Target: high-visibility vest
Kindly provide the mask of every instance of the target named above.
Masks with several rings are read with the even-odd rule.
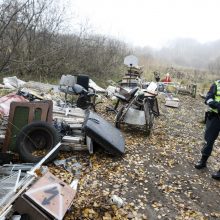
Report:
[[[216,93],[214,99],[215,101],[220,102],[220,80],[216,81],[215,80],[216,88]],[[211,108],[211,111],[218,113],[218,110],[213,108]]]

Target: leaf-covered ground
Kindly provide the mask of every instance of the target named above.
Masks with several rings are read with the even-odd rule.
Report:
[[[126,154],[122,157],[117,157],[111,156],[101,151],[89,156],[88,152],[61,153],[59,158],[63,158],[75,155],[78,162],[82,165],[80,178],[76,196],[72,207],[66,215],[64,219],[101,219],[105,220],[120,219],[220,219],[220,182],[216,181],[211,178],[211,174],[220,168],[220,160],[219,141],[216,142],[214,151],[208,162],[208,168],[201,171],[195,169],[194,164],[200,157],[200,150],[203,144],[204,124],[202,123],[206,107],[203,100],[198,97],[196,99],[186,96],[177,96],[180,100],[180,107],[175,109],[164,106],[164,96],[158,96],[161,116],[156,119],[153,133],[149,136],[146,136],[145,132],[129,127],[124,127],[123,132],[126,143]],[[73,174],[52,165],[51,171],[65,181],[69,183],[75,178]],[[105,106],[110,104],[107,100],[98,111],[105,118],[111,122],[114,122],[114,114],[105,112]],[[124,205],[120,208],[110,203],[109,199],[112,195],[116,195],[123,199]]]

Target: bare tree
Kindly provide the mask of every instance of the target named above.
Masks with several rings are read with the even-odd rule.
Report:
[[[123,63],[123,59],[127,52],[127,46],[123,43],[117,40],[109,38],[105,36],[91,34],[90,30],[86,24],[80,25],[79,31],[72,34],[62,33],[61,30],[63,23],[63,10],[56,6],[56,0],[4,0],[0,5],[1,10],[0,13],[0,73],[8,73],[21,76],[28,78],[32,78],[40,75],[41,78],[57,78],[64,73],[85,73],[98,78],[108,78],[106,76],[117,75],[120,67]]]

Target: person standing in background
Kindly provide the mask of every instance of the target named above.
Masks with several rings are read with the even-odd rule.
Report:
[[[171,78],[169,73],[167,73],[165,78],[161,80],[163,81],[162,82],[168,83],[171,82]]]

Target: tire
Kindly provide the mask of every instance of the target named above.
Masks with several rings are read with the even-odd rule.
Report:
[[[23,127],[21,131],[18,135],[16,140],[16,144],[17,150],[22,161],[29,163],[36,163],[40,161],[59,141],[60,137],[57,130],[50,124],[46,122],[38,121],[39,122],[34,122],[27,125]],[[51,161],[55,159],[59,151],[60,150],[57,150],[47,159],[45,163],[51,162]],[[33,152],[35,152],[39,150],[44,150],[46,151],[43,156],[33,155]]]
[[[122,117],[121,119],[124,110],[124,106],[122,106],[117,113],[117,114],[115,118],[115,127],[119,129],[120,129],[121,125],[121,123]]]

